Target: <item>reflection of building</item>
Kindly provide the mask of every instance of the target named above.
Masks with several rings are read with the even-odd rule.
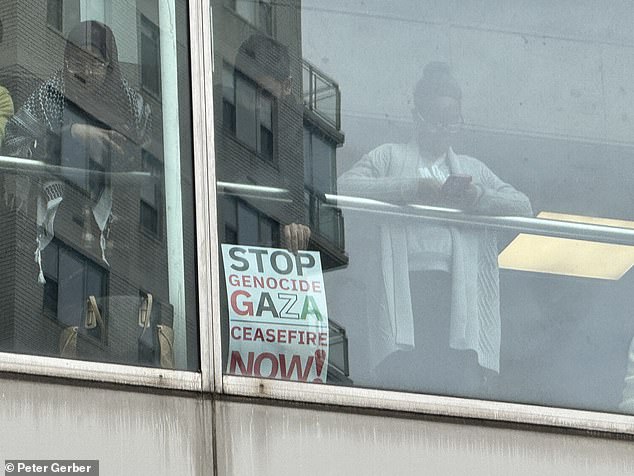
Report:
[[[65,36],[79,20],[96,19],[106,22],[113,29],[117,42],[121,71],[131,86],[140,91],[152,110],[152,125],[148,145],[125,158],[129,163],[124,165],[114,162],[105,175],[71,172],[66,169],[27,172],[17,160],[13,170],[3,168],[0,183],[0,245],[2,249],[1,267],[6,275],[15,278],[0,280],[0,343],[2,350],[59,356],[62,329],[79,325],[78,357],[82,359],[159,365],[159,338],[156,325],[173,326],[173,312],[169,297],[163,151],[158,14],[158,2],[140,0],[115,9],[107,2],[40,0],[29,2],[12,0],[2,2],[0,14],[4,24],[4,39],[0,54],[0,81],[12,94],[17,110],[40,83],[64,65]],[[36,233],[36,199],[44,181],[61,180],[64,184],[64,198],[55,219],[55,240],[41,253],[45,284],[38,284],[38,270],[33,258]],[[100,248],[100,232],[91,211],[96,184],[110,181],[113,192],[112,230],[106,242],[105,263]],[[188,336],[195,339],[195,284],[190,282],[188,288]],[[46,158],[50,165],[95,170],[89,161],[69,163],[66,156]],[[102,322],[91,330],[86,324],[90,296],[94,296]],[[151,294],[150,331],[139,323],[150,300]],[[188,361],[197,362],[197,346],[194,339],[188,346]],[[24,198],[21,209],[8,205],[13,195]],[[184,113],[181,118],[181,130],[188,134],[189,115]],[[178,47],[187,52],[187,39],[182,31]],[[184,257],[191,264],[195,258],[193,250],[189,246]],[[139,173],[135,179],[123,173],[131,170]],[[189,92],[184,88],[184,96],[189,103]],[[190,174],[183,179],[192,182]]]
[[[336,148],[344,142],[338,118],[340,105],[338,85],[303,60],[301,54],[301,21],[299,4],[271,9],[269,2],[243,2],[237,1],[218,11],[214,21],[228,32],[232,32],[216,50],[216,64],[222,65],[222,84],[222,95],[216,95],[217,111],[223,111],[217,121],[218,149],[225,155],[218,162],[218,178],[225,182],[280,188],[288,191],[287,201],[267,200],[266,191],[237,200],[225,196],[227,211],[223,218],[226,225],[222,231],[230,242],[235,237],[241,242],[256,242],[267,245],[278,241],[280,225],[295,222],[309,224],[313,235],[311,247],[322,252],[324,269],[345,265],[342,218],[339,209],[324,206],[323,195],[336,193]],[[240,47],[252,34],[278,32],[273,40],[289,53],[292,90],[290,96],[278,97],[266,85],[259,84],[253,73],[233,66]],[[278,29],[277,24],[285,26]]]
[[[217,175],[223,192],[219,205],[221,242],[279,247],[281,226],[292,223],[303,223],[311,228],[310,249],[321,252],[323,270],[346,266],[342,214],[338,208],[326,205],[325,194],[336,194],[336,148],[344,143],[344,136],[340,129],[340,94],[338,84],[302,59],[300,1],[293,1],[286,5],[272,7],[268,1],[244,2],[236,0],[214,11],[214,23],[225,33],[215,51],[215,63],[222,74],[218,74],[215,94],[216,125]],[[291,82],[290,95],[280,95],[273,86],[258,80],[258,65],[236,64],[241,46],[256,34],[263,34],[273,42],[273,48],[288,53]],[[345,330],[335,324],[331,329],[331,347],[337,341],[347,346]],[[344,375],[348,368],[343,349],[339,372],[333,370],[329,375]],[[231,183],[252,186],[247,194],[240,186],[232,188]],[[271,189],[283,193],[281,197],[270,193]]]
[[[337,249],[344,249],[344,238],[343,219],[340,209],[327,206],[324,199],[326,194],[336,194],[336,147],[343,145],[344,137],[341,132],[340,111],[340,92],[337,83],[303,59],[302,64],[302,77],[304,113],[304,141],[303,145],[305,200],[307,215],[311,228],[315,233],[315,240],[321,248],[328,251],[324,254],[325,268],[337,266]]]

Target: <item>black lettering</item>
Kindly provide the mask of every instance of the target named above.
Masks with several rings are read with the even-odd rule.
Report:
[[[247,252],[244,248],[234,247],[229,249],[229,256],[234,260],[239,262],[243,264],[243,266],[238,266],[232,263],[230,267],[236,271],[244,271],[248,270],[249,266],[249,262],[246,258],[238,257],[238,252],[243,254]]]
[[[315,266],[315,261],[314,257],[310,254],[306,253],[298,252],[295,258],[296,262],[297,272],[298,276],[303,276],[303,268],[311,268]]]
[[[287,252],[277,250],[279,251],[272,252],[271,259],[271,265],[276,272],[283,275],[286,275],[291,273],[293,269],[293,263],[292,259]],[[279,256],[283,256],[286,262],[286,268],[287,269],[283,270],[278,266],[277,259]]]
[[[280,318],[274,303],[269,293],[263,292],[260,296],[256,313],[256,316],[262,316],[262,313],[267,311],[271,313],[274,318]]]

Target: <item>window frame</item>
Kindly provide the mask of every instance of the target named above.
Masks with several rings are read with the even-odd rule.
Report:
[[[216,374],[222,374],[222,382],[217,391],[228,395],[331,406],[352,407],[393,412],[401,412],[436,416],[553,428],[559,431],[565,430],[594,432],[610,434],[634,435],[634,416],[630,415],[587,410],[582,410],[498,401],[489,401],[449,396],[441,396],[401,391],[297,382],[231,375],[225,375],[221,364],[215,368]],[[454,223],[473,224],[501,229],[536,233],[544,235],[634,245],[634,230],[531,218],[472,216],[421,206],[411,206],[412,214]],[[375,202],[371,207],[378,212],[403,214],[388,203]],[[215,329],[221,324],[219,314],[216,314],[214,324]],[[345,207],[345,197],[339,196],[337,201]],[[352,198],[349,205],[359,206]]]
[[[143,52],[144,38],[148,38],[150,41],[154,41],[154,45],[156,48],[156,63],[158,73],[161,69],[160,52],[160,29],[142,13],[138,11],[137,16],[138,42],[139,74],[139,81],[141,89],[145,94],[160,101],[162,92],[161,87],[161,82],[160,73],[157,79],[156,90],[148,86],[144,80],[145,75],[144,72]],[[146,34],[146,30],[151,30],[150,35]]]
[[[243,199],[237,196],[228,195],[223,197],[226,203],[222,210],[229,210],[233,216],[230,224],[227,219],[228,217],[225,213],[224,220],[225,237],[229,233],[234,234],[240,243],[245,241],[238,238],[240,235],[240,217],[242,213],[250,213],[257,224],[257,244],[251,246],[271,246],[265,244],[265,242],[274,243],[279,241],[280,229],[280,223],[272,217],[260,211]],[[264,226],[268,225],[271,233],[270,237],[264,237]],[[230,242],[228,239],[224,241]]]
[[[233,97],[230,102],[225,96],[225,88],[223,83],[222,108],[222,126],[231,136],[235,140],[257,156],[258,158],[267,163],[277,165],[277,143],[276,134],[277,100],[270,92],[248,76],[225,61],[223,64],[222,76],[224,81],[226,72],[230,72],[232,83],[231,91],[233,92]],[[237,98],[238,92],[238,81],[241,81],[254,89],[255,98],[253,111],[255,142],[255,146],[252,145],[238,135],[239,126],[238,115],[239,107]],[[261,104],[263,100],[270,101],[270,129],[265,126],[261,114],[262,109]],[[271,145],[270,156],[263,152],[263,136],[262,131],[263,127],[269,131],[271,140],[270,145]],[[225,106],[228,102],[232,108],[231,123],[227,125],[225,114],[226,110]]]
[[[254,27],[259,31],[273,38],[276,36],[274,17],[274,3],[270,0],[251,0],[253,19],[247,17],[243,15],[238,11],[237,4],[239,0],[225,0],[224,5],[244,22]],[[267,9],[268,16],[266,19],[266,23],[264,23],[261,12]]]
[[[223,375],[222,360],[220,265],[218,222],[218,206],[213,96],[211,8],[207,2],[191,0],[189,4],[190,85],[192,93],[193,154],[195,177],[194,187],[196,212],[195,216],[197,245],[198,319],[200,342],[200,371],[184,371],[9,353],[0,353],[0,372],[5,372],[124,385],[220,394],[277,401],[279,405],[294,402],[343,408],[356,408],[474,420],[525,425],[575,432],[582,431],[603,434],[634,435],[634,416],[495,401],[487,401],[354,387],[343,387]],[[586,239],[605,239],[603,227],[578,225],[571,225],[567,236],[579,238],[579,230]],[[515,219],[521,221],[524,229],[539,233],[549,233],[544,219]],[[613,238],[634,244],[634,232],[616,229]],[[518,226],[511,219],[497,219],[499,226]],[[490,217],[479,217],[480,222],[487,222]],[[459,219],[454,216],[443,219]]]
[[[68,0],[47,0],[46,11],[46,23],[47,27],[60,34],[64,35],[69,31],[69,27],[72,27],[74,23],[80,21],[81,14],[80,10],[80,0],[75,0],[77,9],[78,9],[76,17],[70,17],[67,13],[68,9],[71,7],[67,4]],[[54,24],[52,21],[51,8],[52,6],[56,7],[57,13],[59,15],[58,22]]]
[[[634,436],[634,416],[621,414],[533,405],[411,393],[398,391],[294,382],[224,374],[222,358],[222,326],[220,274],[222,270],[218,242],[214,242],[211,251],[213,288],[212,292],[214,363],[213,373],[215,385],[215,392],[233,397],[248,398],[255,400],[271,400],[280,405],[307,404],[330,407],[349,408],[386,412],[396,412],[409,414],[493,422],[497,424],[525,425],[536,428],[549,428],[561,432],[588,432],[592,434],[610,434]],[[421,207],[413,208],[415,213],[426,215],[433,219],[474,222],[484,225],[524,231],[555,236],[602,241],[606,241],[606,233],[611,233],[610,240],[634,245],[634,231],[621,229],[609,230],[605,227],[562,223],[562,229],[558,231],[551,229],[552,221],[534,218],[468,217]],[[212,236],[218,237],[218,214],[212,214]],[[216,169],[216,151],[213,147],[209,152],[211,168]],[[217,210],[217,201],[221,199],[217,194],[210,197],[210,210]],[[211,30],[205,30],[207,44],[212,44]],[[208,129],[212,136],[210,144],[214,143],[214,128],[211,122]],[[213,72],[208,68],[209,75],[222,75],[222,67]],[[213,101],[208,97],[212,111],[209,118],[213,119]],[[210,177],[215,177],[215,171],[211,171]],[[217,185],[212,182],[209,187],[213,188]],[[222,104],[218,113],[222,115]]]
[[[180,370],[69,359],[37,355],[22,354],[11,352],[0,352],[0,372],[77,381],[200,393],[214,391],[213,363],[215,357],[213,352],[211,322],[211,267],[208,260],[212,253],[210,243],[218,241],[211,229],[210,218],[215,212],[215,204],[208,199],[215,190],[215,179],[207,161],[208,143],[213,140],[213,134],[205,126],[208,114],[211,118],[213,113],[204,91],[211,91],[211,83],[204,82],[211,79],[206,73],[205,65],[211,62],[210,50],[203,42],[209,37],[210,25],[209,11],[201,2],[190,0],[187,6],[187,18],[189,33],[189,86],[191,90],[192,147],[195,180],[193,186],[195,213],[196,260],[197,302],[200,368],[196,370]],[[165,12],[171,18],[175,17],[174,6],[167,2],[170,10]],[[55,28],[46,21],[46,28]]]

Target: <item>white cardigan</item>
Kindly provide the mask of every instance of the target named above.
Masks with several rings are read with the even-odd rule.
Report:
[[[498,252],[495,232],[487,228],[450,226],[453,252],[451,270],[452,289],[451,298],[450,346],[455,349],[476,351],[480,366],[499,372],[501,326],[499,306],[499,280],[497,260]],[[378,224],[380,241],[378,252],[381,261],[375,265],[374,274],[380,269],[381,279],[369,280],[366,292],[374,300],[373,315],[368,317],[369,354],[367,358],[372,370],[388,355],[398,350],[410,350],[414,348],[414,319],[411,303],[407,246],[406,223],[394,222]],[[375,149],[365,156],[350,170],[338,179],[338,193],[402,204],[416,203],[419,150],[416,141],[405,144],[385,144]],[[481,162],[474,158],[456,154],[450,149],[447,156],[451,173],[470,174],[479,192],[479,198],[469,213],[493,215],[533,215],[528,197],[502,181]],[[366,261],[364,275],[368,278],[367,250],[349,249],[351,273],[357,259]]]

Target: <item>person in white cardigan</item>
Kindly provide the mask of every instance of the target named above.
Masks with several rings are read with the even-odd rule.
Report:
[[[501,330],[499,304],[499,286],[496,232],[485,227],[444,225],[410,217],[386,220],[376,224],[378,241],[374,250],[368,235],[355,247],[353,229],[347,230],[349,238],[350,272],[358,271],[363,278],[368,302],[367,330],[368,346],[367,359],[375,379],[373,386],[451,395],[472,395],[480,390],[487,375],[499,372]],[[482,162],[472,157],[456,154],[451,147],[453,139],[462,126],[461,90],[446,63],[429,63],[414,90],[414,117],[416,132],[410,143],[381,145],[367,154],[338,180],[338,194],[367,198],[399,204],[421,204],[460,209],[471,214],[532,216],[530,199],[510,185],[503,182]]]

